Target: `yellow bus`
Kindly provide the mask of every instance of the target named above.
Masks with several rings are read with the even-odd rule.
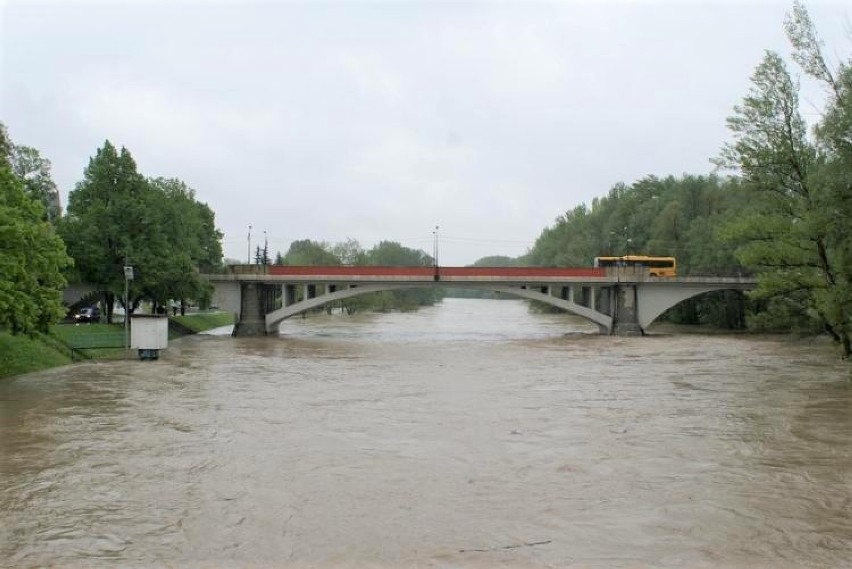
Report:
[[[594,260],[594,267],[608,268],[619,267],[642,271],[647,270],[649,276],[662,277],[672,277],[676,276],[676,259],[673,257],[666,257],[635,255],[626,255],[624,256],[608,256],[596,257]]]

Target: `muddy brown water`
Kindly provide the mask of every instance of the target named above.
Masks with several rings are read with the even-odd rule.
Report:
[[[522,301],[448,299],[440,306],[409,314],[322,316],[285,322],[280,337],[251,340],[206,334],[174,342],[158,362],[121,361],[85,363],[0,381],[0,565],[12,567],[826,567],[852,567],[852,393],[848,366],[825,344],[755,336],[660,333],[644,338],[602,337],[568,315],[530,315]]]

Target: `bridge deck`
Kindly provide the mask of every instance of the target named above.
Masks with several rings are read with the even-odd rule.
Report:
[[[755,282],[751,279],[736,277],[649,277],[647,271],[624,269],[582,267],[578,268],[556,267],[404,267],[382,266],[295,266],[273,265],[239,265],[229,267],[229,273],[204,276],[213,282],[312,283],[353,283],[364,282],[381,283],[442,284],[454,283],[481,284],[583,283],[601,285],[639,283],[644,282],[704,285],[713,284],[750,285]]]

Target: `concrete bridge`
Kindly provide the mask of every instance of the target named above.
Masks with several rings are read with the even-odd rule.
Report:
[[[597,324],[602,334],[641,335],[657,317],[683,300],[708,292],[728,289],[743,290],[755,287],[755,280],[736,277],[649,277],[647,270],[628,268],[465,267],[295,266],[269,265],[235,265],[228,267],[228,273],[203,275],[214,285],[214,305],[235,315],[234,336],[253,336],[277,333],[278,325],[287,318],[333,302],[365,294],[393,290],[436,287],[476,289],[503,293],[555,306]]]

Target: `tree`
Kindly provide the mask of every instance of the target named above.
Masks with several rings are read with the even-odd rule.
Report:
[[[768,51],[754,73],[750,92],[727,121],[734,140],[723,147],[718,164],[740,171],[744,189],[750,196],[748,212],[728,228],[728,237],[739,244],[738,259],[758,272],[759,284],[754,296],[765,299],[782,299],[795,307],[797,312],[813,314],[822,322],[826,330],[842,347],[844,357],[851,354],[850,336],[852,332],[850,286],[852,266],[849,262],[850,175],[848,126],[851,89],[848,65],[841,65],[838,80],[830,70],[821,53],[821,46],[807,12],[801,4],[795,3],[793,14],[785,20],[786,33],[794,48],[793,58],[808,76],[827,86],[829,102],[812,139],[799,110],[799,86],[778,54]]]
[[[295,266],[318,265],[341,265],[340,259],[330,252],[328,244],[305,239],[292,242],[287,253],[283,257],[279,254],[276,260],[276,264],[281,264]]]
[[[61,301],[61,290],[66,285],[62,272],[71,262],[65,251],[65,246],[45,219],[45,213],[41,204],[27,195],[24,182],[12,171],[12,161],[9,154],[13,146],[7,137],[5,128],[0,122],[0,325],[14,333],[31,333],[47,330],[48,325],[60,319],[66,313]]]
[[[366,253],[366,258],[367,264],[377,266],[432,266],[433,260],[431,256],[420,250],[416,250],[405,247],[399,243],[391,241],[381,241]]]
[[[221,268],[223,255],[221,241],[223,234],[216,228],[214,211],[206,204],[196,200],[196,191],[179,179],[158,177],[147,181],[153,191],[154,206],[161,216],[159,224],[172,247],[187,252],[193,265],[201,272],[208,272]]]
[[[581,204],[557,218],[556,223],[544,229],[531,250],[521,262],[541,266],[589,266],[595,256],[624,255],[629,253],[677,256],[678,274],[738,274],[743,269],[734,257],[731,245],[722,240],[718,230],[728,219],[739,214],[741,203],[738,180],[713,176],[684,175],[680,178],[648,176],[628,185],[621,183],[614,185],[606,196],[593,199],[591,207]],[[678,323],[697,323],[728,327],[741,327],[747,304],[742,296],[717,294],[685,301],[662,316]]]
[[[522,266],[523,259],[500,255],[496,255],[490,256],[483,257],[474,262],[472,266],[481,267],[507,267]]]
[[[130,264],[135,266],[138,279],[133,281],[130,291],[135,295],[144,278],[151,275],[144,270],[143,252],[162,237],[153,231],[148,214],[150,210],[145,196],[150,187],[136,169],[136,165],[129,152],[123,147],[120,152],[107,140],[90,161],[84,172],[84,178],[69,195],[67,213],[59,227],[81,279],[97,287],[102,293],[108,321],[112,318],[113,299],[122,296],[125,284],[123,266]]]
[[[69,195],[68,212],[59,227],[76,262],[80,278],[103,291],[104,303],[110,321],[114,299],[123,297],[124,283],[123,265],[134,266],[135,278],[130,285],[131,301],[126,308],[131,313],[144,298],[162,306],[171,299],[202,299],[210,293],[210,286],[200,278],[198,269],[210,270],[221,265],[221,234],[215,227],[213,213],[207,205],[195,201],[195,192],[180,180],[159,178],[148,181],[137,172],[135,163],[127,148],[119,151],[107,140],[89,163],[84,173],[84,178]]]
[[[171,300],[180,300],[183,313],[187,299],[205,300],[213,293],[208,282],[201,278],[200,273],[216,270],[221,265],[222,255],[221,243],[222,233],[216,229],[214,215],[208,206],[195,200],[196,192],[179,179],[157,178],[148,180],[151,190],[150,199],[153,203],[152,220],[164,238],[159,244],[162,250],[149,261],[148,272],[156,268],[156,277],[143,292],[144,296],[162,305]]]
[[[331,249],[332,254],[336,256],[343,265],[362,265],[366,264],[366,255],[364,250],[358,241],[349,237],[345,242],[335,244]]]
[[[404,247],[400,243],[391,241],[382,241],[366,252],[366,260],[368,265],[379,266],[393,266],[428,267],[433,265],[433,258],[423,251]],[[405,310],[415,309],[419,306],[432,305],[443,297],[443,289],[432,288],[401,290],[379,293],[368,301],[374,309],[383,311],[395,308]]]
[[[44,209],[45,220],[55,222],[61,214],[61,208],[58,190],[50,174],[51,165],[49,160],[42,158],[37,150],[30,147],[18,145],[12,145],[11,160],[13,172],[23,182],[25,191],[29,196],[42,204]]]

